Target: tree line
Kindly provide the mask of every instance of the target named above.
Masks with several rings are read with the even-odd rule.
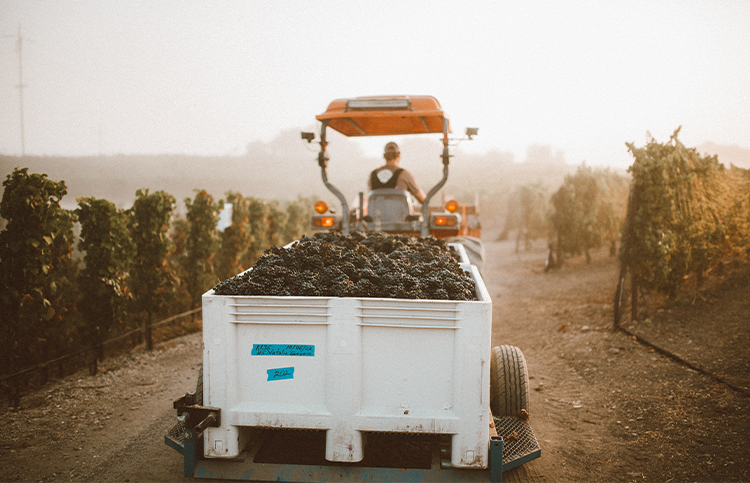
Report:
[[[566,257],[585,254],[587,262],[591,260],[591,251],[609,245],[611,256],[617,255],[616,247],[624,217],[628,190],[628,179],[606,168],[592,168],[582,163],[573,174],[566,175],[563,182],[551,196],[542,182],[529,183],[515,188],[508,197],[508,208],[503,231],[498,239],[506,240],[515,229],[516,235],[516,251],[529,250],[532,239],[547,238],[549,251],[546,269],[560,268]]]
[[[6,224],[0,235],[0,330],[6,349],[0,352],[1,375],[14,374],[26,368],[83,348],[95,348],[90,361],[90,370],[93,375],[103,358],[103,341],[139,327],[149,350],[154,347],[150,329],[155,318],[199,307],[201,295],[217,283],[249,267],[268,247],[289,243],[307,231],[312,213],[312,200],[301,198],[284,204],[228,192],[219,201],[204,190],[195,190],[195,197],[184,199],[186,213],[183,217],[176,212],[176,198],[163,191],[137,190],[132,208],[119,210],[111,201],[89,197],[78,197],[76,210],[61,209],[60,202],[67,193],[65,182],[50,180],[46,174],[36,174],[17,167],[5,180],[0,213]],[[16,406],[23,384],[20,377],[6,383]],[[219,230],[220,214],[226,203],[231,203],[231,223]]]

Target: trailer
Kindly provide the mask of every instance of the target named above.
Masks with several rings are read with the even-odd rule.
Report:
[[[473,277],[478,301],[454,301],[321,297],[219,296],[210,291],[203,295],[203,363],[197,390],[173,402],[179,419],[164,441],[183,455],[185,476],[271,481],[502,481],[502,472],[539,457],[541,452],[528,420],[528,380],[525,361],[519,349],[509,346],[490,347],[491,301],[478,268],[471,264],[462,244],[454,243],[449,246],[461,255],[461,268]]]

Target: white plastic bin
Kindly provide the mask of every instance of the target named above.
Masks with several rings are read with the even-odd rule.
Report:
[[[210,291],[203,295],[204,405],[221,408],[221,428],[209,428],[204,434],[204,456],[211,458],[235,458],[252,436],[251,428],[288,428],[325,430],[327,460],[337,462],[359,462],[364,457],[364,439],[367,432],[447,434],[452,436],[452,463],[454,467],[486,468],[488,464],[489,416],[489,384],[491,340],[491,299],[475,266],[460,264],[475,279],[478,301],[458,301],[319,297],[219,296]]]

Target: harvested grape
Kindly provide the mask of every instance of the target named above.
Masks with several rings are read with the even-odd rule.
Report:
[[[474,280],[459,267],[458,256],[444,241],[431,237],[416,238],[403,235],[371,234],[357,232],[347,235],[326,232],[303,237],[289,248],[271,247],[259,258],[252,269],[224,281],[213,287],[216,295],[324,296],[456,300],[477,300]]]

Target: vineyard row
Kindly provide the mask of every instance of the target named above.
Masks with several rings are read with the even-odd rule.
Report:
[[[0,376],[19,373],[25,369],[68,354],[94,348],[88,362],[92,375],[103,357],[104,342],[129,332],[144,338],[149,351],[153,346],[152,321],[200,307],[200,295],[220,281],[249,267],[264,250],[287,243],[297,238],[307,229],[313,202],[301,198],[283,205],[231,192],[219,201],[204,190],[196,190],[194,197],[185,199],[186,216],[176,214],[176,198],[163,191],[138,190],[131,209],[119,209],[109,200],[79,197],[76,210],[61,209],[60,202],[67,192],[65,182],[49,180],[45,174],[30,174],[26,168],[17,168],[5,179],[0,214],[7,224],[0,234],[0,335],[10,349],[0,352]],[[28,381],[28,377],[19,376],[4,382],[5,389],[16,406]],[[226,203],[232,203],[231,224],[220,230],[220,215]]]

